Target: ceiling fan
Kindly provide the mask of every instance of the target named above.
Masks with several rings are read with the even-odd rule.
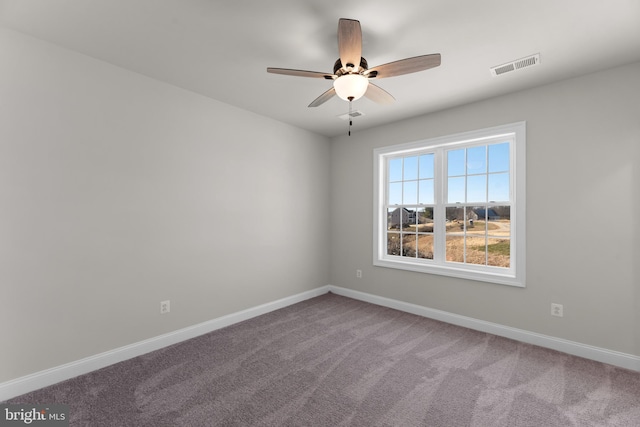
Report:
[[[371,80],[407,74],[425,70],[439,66],[441,62],[441,54],[431,54],[408,58],[369,68],[366,60],[362,55],[362,35],[360,22],[356,20],[340,18],[338,28],[338,39],[339,59],[334,63],[333,74],[320,72],[280,68],[267,67],[267,72],[271,73],[302,77],[320,78],[329,80],[333,80],[333,86],[309,104],[309,107],[316,107],[324,103],[336,95],[345,100],[351,102],[364,96],[373,101],[380,104],[389,104],[395,101],[394,97],[383,89],[369,81]]]

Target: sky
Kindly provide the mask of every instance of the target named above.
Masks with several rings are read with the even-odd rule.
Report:
[[[442,151],[446,158],[445,163],[447,180],[444,184],[445,203],[480,203],[509,201],[509,142]],[[435,164],[437,156],[434,152],[424,154],[393,158],[389,160],[388,174],[389,180],[389,204],[417,205],[422,204],[435,204]]]

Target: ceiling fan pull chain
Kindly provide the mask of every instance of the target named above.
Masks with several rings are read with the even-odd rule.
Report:
[[[354,97],[350,97],[348,98],[349,102],[349,110],[348,114],[349,120],[349,125],[348,136],[351,136],[352,117],[352,104]]]

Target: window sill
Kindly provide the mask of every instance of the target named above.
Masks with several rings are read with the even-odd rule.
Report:
[[[524,280],[518,278],[506,272],[498,272],[477,271],[470,268],[466,268],[462,265],[459,267],[452,265],[430,265],[418,261],[398,259],[374,259],[373,265],[381,267],[398,269],[423,273],[487,282],[497,284],[518,287],[525,287]]]

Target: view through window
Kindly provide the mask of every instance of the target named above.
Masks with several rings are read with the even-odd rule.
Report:
[[[376,171],[376,242],[374,264],[379,265],[524,286],[524,209],[517,208],[524,205],[524,123],[511,125],[442,138],[380,149],[375,151]]]

